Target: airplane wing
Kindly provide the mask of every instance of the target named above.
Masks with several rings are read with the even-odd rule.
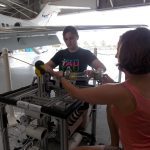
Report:
[[[39,36],[42,35],[40,36],[47,34],[47,35],[52,34],[54,34],[59,31],[64,31],[62,30],[66,27],[64,26],[34,26],[30,27],[26,26],[28,27],[21,27],[5,28],[0,28],[0,38],[1,40],[3,36],[10,38],[15,35],[17,37],[35,36]],[[105,29],[113,29],[130,28],[144,27],[148,27],[147,25],[143,24],[132,24],[130,25],[84,25],[74,26],[78,29],[76,30],[88,30]]]
[[[56,32],[60,31],[64,31],[63,30],[65,26],[33,26],[31,27],[23,27],[5,28],[0,28],[0,50],[4,48],[8,48],[10,50],[22,49],[27,48],[42,46],[58,44],[60,44],[60,42],[57,36],[56,37]],[[131,28],[143,27],[147,27],[147,25],[141,24],[135,24],[131,25],[86,25],[74,26],[78,29],[76,30],[87,30],[112,29]]]

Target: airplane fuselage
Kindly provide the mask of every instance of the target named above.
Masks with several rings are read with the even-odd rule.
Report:
[[[31,21],[33,20],[25,20],[12,17],[11,17],[4,15],[0,14],[0,19],[1,17],[0,22],[0,27],[13,27],[17,26],[15,27],[24,26],[33,26],[37,24],[33,24],[35,23]]]

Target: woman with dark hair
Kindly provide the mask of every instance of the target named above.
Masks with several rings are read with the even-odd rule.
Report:
[[[60,80],[64,88],[74,97],[78,98],[79,100],[94,104],[107,104],[112,106],[111,109],[112,116],[118,128],[119,132],[119,136],[121,140],[124,150],[150,150],[150,30],[143,28],[136,28],[138,29],[128,31],[122,35],[119,41],[117,51],[116,57],[118,58],[118,66],[119,70],[123,71],[128,77],[128,79],[122,83],[118,83],[104,84],[97,87],[92,88],[85,88],[81,89],[72,85],[69,81],[62,77],[62,73],[58,72],[57,76]],[[119,150],[119,147],[103,146],[81,146],[75,150]]]

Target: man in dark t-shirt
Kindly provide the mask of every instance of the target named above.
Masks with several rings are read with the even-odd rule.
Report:
[[[56,66],[59,66],[59,71],[63,71],[64,72],[67,70],[69,70],[69,72],[87,72],[85,73],[89,76],[91,75],[93,71],[91,70],[86,70],[87,68],[87,66],[91,66],[93,68],[98,71],[105,71],[106,69],[104,65],[99,61],[95,55],[88,50],[83,49],[79,47],[77,42],[79,38],[78,32],[77,31],[75,27],[71,26],[67,26],[63,31],[63,38],[65,43],[67,47],[67,49],[61,50],[56,53],[45,65],[45,70],[49,72],[53,76],[57,76],[57,72],[53,70]],[[85,85],[87,81],[76,81],[76,84],[83,84]],[[85,124],[86,117],[83,117],[83,124]],[[83,109],[88,108],[86,104],[83,107]],[[85,114],[86,116],[86,113]],[[83,126],[84,128],[84,125]]]

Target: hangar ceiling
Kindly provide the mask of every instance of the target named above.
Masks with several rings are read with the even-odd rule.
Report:
[[[128,7],[144,5],[148,5],[150,4],[150,0],[0,0],[0,14],[2,14],[19,18],[26,19],[30,19],[36,17],[39,12],[40,12],[42,8],[47,2],[51,2],[52,4],[64,6],[74,6],[89,7],[92,9],[97,10],[114,9],[124,7]],[[61,11],[60,15],[63,14],[68,13],[72,13],[82,11],[86,11],[84,10],[73,10],[67,9],[69,10],[65,10]]]
[[[115,9],[113,8],[128,7],[139,6],[144,5],[148,5],[150,4],[150,0],[97,0],[97,8],[100,9],[113,9],[111,8]]]

